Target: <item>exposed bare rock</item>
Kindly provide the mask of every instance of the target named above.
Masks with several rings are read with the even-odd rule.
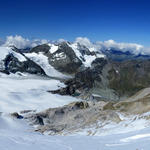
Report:
[[[15,112],[10,114],[11,116],[12,117],[18,119],[23,119],[23,116],[18,114],[19,113]]]
[[[122,121],[119,114],[125,115],[126,116],[135,115],[139,117],[148,112],[150,112],[150,88],[146,88],[137,93],[128,99],[119,102],[115,101],[108,102],[104,101],[85,101],[73,102],[69,104],[62,107],[48,109],[42,112],[36,113],[31,113],[25,117],[26,119],[30,121],[32,125],[37,125],[36,131],[43,133],[47,132],[47,133],[52,135],[59,134],[67,134],[76,132],[85,129],[89,128],[90,126],[94,126],[98,128],[102,128],[103,126],[113,122],[115,123],[119,123]],[[146,116],[145,119],[150,119],[150,116]]]
[[[146,99],[148,98],[144,99],[140,99],[136,101],[132,102],[122,102],[116,105],[116,109],[118,109],[122,112],[125,112],[129,114],[142,114],[146,112],[150,111],[150,99]]]
[[[71,108],[75,107],[77,109],[84,109],[89,108],[89,103],[87,102],[80,101],[82,102],[74,102],[69,104],[69,106],[73,107]]]
[[[76,55],[72,48],[70,47],[69,46],[66,42],[63,42],[59,44],[58,49],[56,52],[49,54],[48,58],[49,62],[53,67],[59,71],[64,73],[73,74],[77,72],[77,71],[80,70],[81,65],[82,67],[82,62]]]
[[[83,101],[79,102],[74,102],[69,104],[62,107],[56,108],[51,108],[39,113],[31,114],[26,116],[26,120],[27,119],[34,125],[38,125],[36,129],[36,131],[39,131],[43,133],[47,132],[50,134],[62,134],[71,132],[72,133],[76,131],[77,130],[85,128],[93,124],[96,124],[100,121],[101,122],[106,122],[110,121],[115,122],[117,123],[121,121],[121,120],[116,112],[111,110],[112,111],[108,110],[104,111],[102,110],[104,105],[107,103],[103,102],[95,102],[97,103],[90,102],[86,102]]]
[[[24,111],[20,111],[20,115],[21,114],[31,113],[32,111],[32,113],[37,111],[36,110],[22,110]]]
[[[104,104],[103,110],[114,110],[115,109],[114,104],[114,102],[108,102],[105,106]]]

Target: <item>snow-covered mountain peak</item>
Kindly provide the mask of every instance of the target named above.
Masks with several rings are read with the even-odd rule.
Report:
[[[12,47],[0,47],[0,70],[5,70],[5,68],[7,68],[8,63],[11,58],[13,57],[17,59],[18,61],[23,62],[27,60],[24,56],[19,53],[18,53],[15,51],[14,51]]]
[[[11,54],[12,55],[18,59],[18,60],[22,62],[27,60],[26,59],[26,58],[20,54],[14,51],[12,47],[0,47],[0,61],[4,59],[5,59],[6,56]]]
[[[71,74],[76,72],[81,69],[80,68],[80,67],[84,68],[91,67],[92,62],[96,59],[99,58],[105,58],[105,55],[104,55],[93,46],[86,45],[82,43],[76,42],[72,43],[65,41],[61,41],[63,42],[55,43],[49,43],[37,46],[33,48],[27,53],[25,53],[25,55],[34,61],[34,62],[39,64],[39,60],[42,64],[40,63],[40,67],[42,65],[42,69],[44,65],[45,66],[50,66],[54,68],[60,72],[67,73]],[[46,59],[47,59],[47,64],[44,63]],[[38,63],[37,61],[37,57],[38,58],[40,58],[40,60],[38,59]],[[42,57],[40,56],[43,55]]]
[[[77,41],[71,44],[68,44],[68,46],[72,48],[78,58],[81,60],[85,67],[91,67],[91,63],[97,58],[105,58],[105,55],[103,54],[99,51],[98,50],[93,44],[91,45],[85,45],[85,43],[80,43]]]

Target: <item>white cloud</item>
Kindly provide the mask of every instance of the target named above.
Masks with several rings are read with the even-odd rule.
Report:
[[[89,48],[90,51],[97,51],[101,49],[101,46],[99,44],[95,44],[91,42],[88,38],[84,37],[78,37],[75,39],[75,43],[80,43],[78,44],[84,45],[88,48]]]
[[[100,51],[103,50],[108,50],[112,49],[124,52],[128,52],[127,51],[131,52],[131,53],[136,55],[141,54],[146,55],[150,55],[150,48],[147,48],[142,45],[134,43],[120,43],[113,41],[115,40],[99,41],[95,42],[97,43],[92,43],[88,38],[84,37],[80,37],[76,38],[75,42],[77,42],[83,45],[85,45],[89,48],[92,48]]]
[[[95,43],[99,45],[103,48],[101,49],[108,50],[113,49],[122,51],[124,52],[129,51],[134,54],[138,54],[140,53],[145,49],[144,46],[134,43],[118,43],[113,40],[109,40],[107,41],[103,41],[105,42],[99,41]]]
[[[77,37],[74,42],[74,43],[78,43],[82,45],[84,45],[92,51],[95,50],[99,50],[99,51],[103,50],[107,50],[114,49],[116,50],[125,52],[128,51],[132,53],[137,55],[139,54],[148,55],[146,54],[150,55],[150,48],[147,48],[142,45],[134,43],[119,43],[113,40],[102,41],[98,41],[94,43],[91,42],[88,38],[84,37]],[[1,39],[0,40],[0,45],[5,46],[11,46],[13,45],[20,49],[22,49],[30,47],[35,47],[35,46],[47,43],[50,43],[50,41],[45,39],[38,39],[30,40],[26,38],[22,38],[24,37],[17,35],[15,36],[7,36],[5,41]],[[67,40],[61,39],[57,40],[58,43],[66,41]]]
[[[29,47],[30,45],[30,41],[29,40],[17,35],[15,36],[7,36],[6,39],[5,44],[4,42],[3,46],[15,46],[20,49],[23,48]]]
[[[93,45],[88,38],[84,37],[77,37],[75,41],[76,43],[80,43],[82,45],[86,45],[88,47],[93,46]]]
[[[22,49],[30,47],[34,47],[38,45],[48,43],[48,40],[43,39],[41,40],[38,39],[30,40],[26,38],[22,38],[24,37],[18,35],[14,36],[8,36],[6,37],[6,41],[1,45],[4,46],[14,46],[18,48],[18,49]]]
[[[59,43],[66,42],[66,40],[64,39],[58,39],[57,42]]]
[[[39,40],[41,39],[35,39],[31,41],[30,42],[30,47],[34,47],[40,45],[48,43],[49,41],[45,39]]]

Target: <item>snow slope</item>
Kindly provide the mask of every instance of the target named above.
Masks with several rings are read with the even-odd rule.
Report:
[[[141,130],[123,134],[113,134],[105,136],[81,136],[77,135],[73,136],[53,136],[43,135],[38,133],[32,132],[32,128],[29,128],[27,124],[22,120],[14,120],[10,118],[5,116],[1,116],[0,119],[1,124],[0,125],[0,149],[3,150],[50,150],[48,149],[55,150],[84,150],[82,149],[91,150],[143,150],[149,150],[150,136],[150,128],[148,128]]]
[[[41,68],[45,71],[46,75],[51,76],[49,77],[53,77],[66,78],[69,77],[61,73],[55,69],[54,68],[54,67],[50,65],[48,61],[48,57],[43,54],[42,52],[38,53],[34,53],[34,52],[32,53],[25,53],[26,57],[30,58],[30,59],[39,65],[40,65]],[[54,51],[54,48],[53,49]]]
[[[1,74],[0,81],[0,88],[1,92],[0,97],[0,112],[13,112],[28,109],[37,109],[38,111],[43,110],[50,107],[54,107],[63,106],[63,105],[76,100],[76,99],[71,97],[65,96],[54,95],[50,93],[46,92],[49,90],[53,90],[56,89],[60,86],[64,86],[65,85],[56,80],[50,80],[46,78],[45,79],[37,78],[36,76],[24,77],[14,77],[14,75],[6,76],[5,76]]]
[[[138,121],[138,119],[133,122],[134,118],[127,119],[123,116],[120,118],[126,120],[121,124],[114,124],[106,125],[97,136],[85,136],[84,131],[75,134],[71,136],[53,136],[43,135],[37,132],[33,132],[33,128],[26,123],[25,120],[17,120],[10,117],[9,113],[11,112],[23,110],[32,109],[39,111],[43,110],[50,107],[56,107],[64,105],[69,103],[73,101],[77,101],[77,99],[67,96],[63,96],[51,94],[45,91],[50,90],[56,89],[60,86],[63,87],[63,84],[56,80],[52,80],[45,78],[23,74],[23,76],[9,75],[0,74],[0,91],[1,89],[0,98],[0,112],[4,113],[0,114],[0,150],[50,150],[84,150],[82,149],[91,150],[145,150],[149,150],[150,136],[150,131],[149,122],[142,119]],[[148,113],[144,115],[149,115]],[[91,128],[94,132],[93,128]]]
[[[0,47],[0,60],[1,62],[4,58],[5,59],[6,56],[11,53],[12,54],[17,58],[18,58],[18,60],[22,62],[27,60],[26,59],[26,58],[20,54],[14,51],[13,51],[11,47]]]
[[[11,54],[15,57],[21,62],[26,61],[26,58],[20,54],[14,51],[13,51],[11,47],[0,47],[0,69],[4,70],[2,69],[6,68],[4,66],[4,64],[3,60],[5,59],[7,55]]]

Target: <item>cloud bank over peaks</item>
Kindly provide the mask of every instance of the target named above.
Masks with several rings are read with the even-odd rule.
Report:
[[[100,51],[101,50],[101,46],[99,44],[93,43],[87,38],[85,37],[77,37],[74,42],[75,43],[79,43],[80,45],[84,45],[85,46],[91,51]]]
[[[113,40],[102,41],[98,41],[94,43],[90,41],[87,37],[77,37],[73,43],[78,43],[81,45],[85,46],[91,51],[98,51],[113,50],[111,49],[120,51],[125,52],[129,51],[131,53],[136,55],[140,54],[145,55],[150,55],[150,48],[147,48],[142,45],[134,43],[119,43]],[[56,40],[58,41],[53,41],[53,42],[49,40],[43,39],[36,39],[30,40],[19,35],[15,35],[17,36],[7,36],[5,41],[0,38],[0,46],[14,46],[20,49],[30,48],[34,47],[38,45],[49,43],[59,43],[67,41],[63,39]]]
[[[82,45],[86,45],[88,48],[92,48],[93,47],[95,49],[100,51],[111,50],[113,49],[114,50],[125,52],[129,51],[131,53],[135,55],[141,54],[144,55],[150,55],[150,48],[147,48],[142,45],[134,43],[120,43],[116,42],[113,40],[102,41],[98,41],[94,43],[91,42],[88,38],[84,37],[80,37],[76,38],[75,42],[76,42]]]
[[[124,52],[130,51],[129,52],[136,55],[140,54],[145,48],[143,47],[145,46],[139,45],[141,44],[131,43],[118,43],[113,40],[110,40],[102,42],[100,41],[96,42],[96,44],[100,45],[102,50],[110,50],[112,49]]]
[[[38,45],[48,43],[48,40],[40,40],[38,39],[30,40],[26,38],[22,38],[24,37],[18,35],[14,36],[7,36],[6,39],[3,44],[0,45],[3,46],[14,46],[18,48],[19,49],[23,49],[37,46]]]

